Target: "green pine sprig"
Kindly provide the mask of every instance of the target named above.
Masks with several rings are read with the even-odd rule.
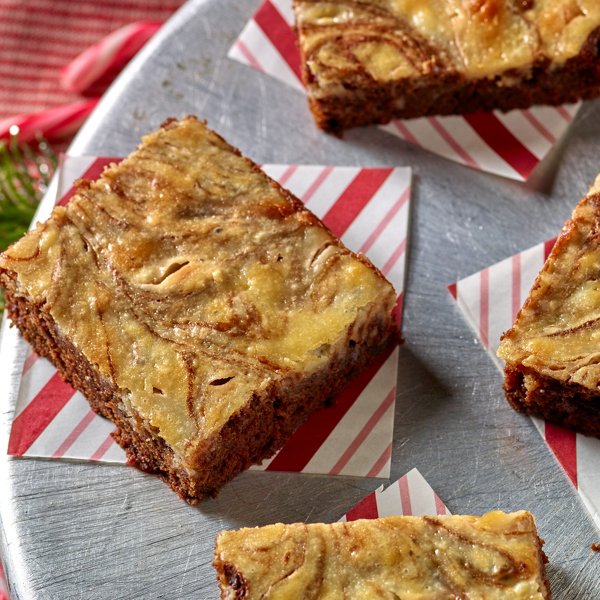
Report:
[[[12,243],[21,237],[28,228],[40,200],[45,192],[57,166],[57,157],[45,140],[39,139],[35,145],[20,144],[17,136],[11,136],[10,141],[0,142],[0,251],[4,250]],[[0,291],[0,316],[4,307],[4,298]]]

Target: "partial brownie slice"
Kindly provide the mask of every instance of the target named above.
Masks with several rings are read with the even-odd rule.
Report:
[[[408,599],[445,598],[542,600],[550,597],[544,566],[545,559],[532,514],[524,511],[508,514],[496,511],[480,517],[462,516],[390,517],[331,524],[277,524],[259,528],[220,532],[217,538],[214,562],[222,599],[271,600],[287,598],[404,598]]]
[[[504,334],[497,355],[506,361],[504,390],[511,405],[519,411],[542,417],[550,421],[585,434],[600,437],[600,176],[587,196],[581,201],[564,227],[512,328]]]
[[[312,412],[326,404],[355,373],[392,342],[398,333],[391,313],[396,300],[393,288],[365,257],[352,254],[298,201],[197,119],[190,117],[178,122],[173,120],[151,135],[125,160],[108,168],[96,182],[81,181],[68,206],[55,208],[51,217],[0,256],[0,278],[6,290],[9,315],[38,353],[51,359],[66,380],[84,393],[94,410],[116,422],[116,437],[135,466],[162,476],[183,498],[192,503],[217,492],[222,485],[248,466],[274,453]]]
[[[444,115],[496,109],[507,110],[539,104],[559,104],[600,95],[600,4],[595,0],[484,0],[469,2],[459,0],[414,2],[407,0],[294,0],[304,80],[311,108],[319,127],[333,131],[374,123],[385,123],[394,118],[410,118],[437,114]]]

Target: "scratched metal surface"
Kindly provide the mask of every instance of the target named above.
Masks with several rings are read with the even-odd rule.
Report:
[[[507,510],[525,508],[535,512],[551,563],[548,568],[555,599],[600,598],[600,557],[588,548],[600,538],[574,491],[529,421],[508,408],[501,394],[501,376],[475,341],[447,294],[446,284],[554,235],[600,169],[600,103],[588,104],[580,113],[566,140],[528,186],[473,171],[429,154],[374,129],[351,131],[341,141],[315,129],[301,94],[226,58],[226,52],[259,1],[195,1],[186,5],[118,81],[74,143],[72,153],[115,155],[128,154],[142,134],[156,127],[167,117],[198,113],[231,142],[259,162],[326,163],[345,165],[411,165],[414,170],[414,196],[404,328],[405,344],[401,350],[392,475],[395,479],[416,465],[454,513],[480,513],[497,507]],[[258,525],[275,522],[334,520],[381,481],[247,472],[225,487],[219,497],[194,508],[185,505],[161,481],[128,468],[33,460],[12,460],[0,455],[0,487],[1,543],[8,557],[6,566],[14,599],[206,599],[218,597],[211,562],[214,535],[220,528]],[[0,445],[5,449],[21,350],[14,332],[4,328],[0,366]]]

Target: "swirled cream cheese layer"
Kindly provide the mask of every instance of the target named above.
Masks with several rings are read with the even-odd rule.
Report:
[[[366,600],[401,598],[405,600],[420,600],[466,598],[473,600],[541,600],[549,597],[544,571],[543,556],[532,515],[524,511],[508,514],[496,511],[482,516],[394,517],[329,524],[277,524],[264,527],[221,532],[217,539],[214,562],[221,588],[221,598],[231,600],[236,598],[274,600],[309,598],[328,600],[347,598]]]
[[[564,382],[576,383],[597,392],[600,382],[600,176],[587,196],[580,202],[567,222],[532,289],[512,328],[504,336],[497,354],[510,366],[532,370],[542,375]]]
[[[595,0],[338,0],[322,1],[294,0],[301,47],[311,76],[321,89],[338,84],[342,75],[345,82],[365,74],[375,81],[389,82],[429,75],[442,70],[469,79],[487,78],[528,72],[536,64],[561,65],[579,53],[592,32],[600,26],[600,3]]]
[[[351,253],[303,206],[197,119],[191,117],[167,125],[147,137],[131,156],[106,170],[96,182],[81,182],[75,195],[65,207],[57,207],[50,218],[0,256],[0,267],[15,274],[19,292],[51,315],[60,335],[71,342],[107,381],[120,390],[128,413],[139,417],[178,453],[184,453],[190,441],[206,439],[273,381],[291,373],[306,377],[326,365],[341,342],[347,345],[368,315],[388,319],[395,301],[394,289],[368,261]]]

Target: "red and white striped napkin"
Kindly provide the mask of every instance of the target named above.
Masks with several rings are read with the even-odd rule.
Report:
[[[577,113],[580,104],[557,107],[536,107],[504,113],[499,112],[443,117],[430,117],[406,120],[396,120],[382,127],[383,130],[449,159],[467,166],[521,181],[527,180],[533,170],[562,136]],[[290,0],[265,0],[243,30],[228,53],[229,57],[274,77],[302,92],[300,59],[295,34],[293,30],[294,16]]]
[[[483,346],[499,369],[503,369],[502,361],[496,356],[501,334],[510,328],[517,314],[525,300],[534,281],[554,245],[554,238],[504,260],[449,286],[449,290],[456,301],[464,317],[476,333]],[[532,417],[534,423],[570,479],[596,523],[600,528],[600,440],[582,435]]]
[[[4,573],[3,568],[1,561],[0,562],[0,600],[9,600],[9,595],[8,588]]]
[[[415,468],[398,480],[390,485],[384,490],[382,486],[364,498],[344,515],[339,521],[350,521],[367,518],[377,518],[391,516],[409,516],[438,515],[450,514],[450,512],[419,471]]]
[[[410,202],[411,173],[409,168],[370,168],[286,165],[264,165],[264,170],[301,199],[349,248],[367,254],[393,284],[398,293],[397,316],[400,325]],[[349,384],[332,407],[321,411],[298,429],[285,447],[274,457],[257,468],[263,470],[379,477],[389,477],[392,444],[398,352],[394,347]],[[125,454],[111,438],[112,424],[92,412],[84,398],[63,381],[50,363],[31,354],[25,361],[8,451],[12,455],[85,460],[118,463],[125,462]],[[87,157],[66,157],[62,166],[57,197],[60,204],[65,204],[73,194],[70,182],[79,177],[96,178],[108,163],[119,159]],[[52,208],[53,198],[46,198],[38,218],[45,218]]]

